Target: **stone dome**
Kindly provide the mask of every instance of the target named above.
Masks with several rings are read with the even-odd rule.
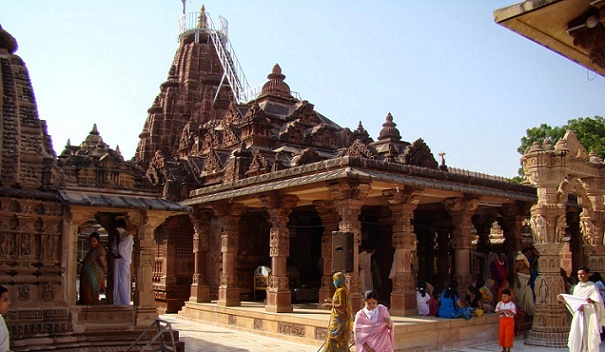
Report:
[[[270,80],[263,85],[261,96],[270,95],[288,98],[292,98],[291,93],[289,86],[284,82],[286,76],[282,74],[281,67],[277,64],[275,64],[271,73],[266,77]]]
[[[383,127],[380,132],[379,135],[378,140],[392,139],[397,141],[401,140],[401,136],[399,131],[396,127],[396,125],[393,121],[393,118],[390,112],[386,117],[386,122],[382,125]]]

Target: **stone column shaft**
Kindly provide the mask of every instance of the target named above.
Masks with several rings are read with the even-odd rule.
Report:
[[[414,212],[419,202],[423,191],[414,189],[408,190],[403,191],[395,190],[385,190],[383,193],[387,200],[392,213],[393,228],[392,233],[392,244],[395,249],[394,258],[395,272],[395,276],[393,280],[393,289],[391,295],[391,314],[404,316],[417,315],[415,281],[413,266],[417,250],[417,240],[412,223],[414,216]]]
[[[210,287],[207,281],[206,262],[209,246],[208,233],[212,215],[210,210],[196,209],[190,216],[194,229],[193,244],[194,266],[194,273],[192,279],[190,302],[210,302]]]
[[[474,226],[472,222],[472,216],[478,205],[478,198],[451,198],[444,201],[444,205],[452,218],[454,229],[452,237],[452,243],[454,251],[455,260],[454,265],[455,273],[454,277],[458,282],[460,290],[465,290],[466,287],[472,283],[472,278],[470,272],[470,267],[469,258],[471,242],[471,231]]]
[[[142,211],[137,213],[129,214],[131,223],[136,226],[136,234],[134,237],[134,267],[136,279],[135,289],[133,298],[135,307],[137,305],[137,318],[136,324],[139,326],[148,326],[159,316],[155,304],[155,293],[153,289],[153,270],[155,262],[154,248],[155,248],[154,232],[157,227],[163,223],[167,216],[164,212]]]
[[[319,304],[322,304],[326,299],[330,299],[335,291],[332,281],[332,274],[331,270],[332,264],[332,232],[338,230],[339,218],[333,202],[329,201],[318,200],[313,202],[321,220],[323,228],[321,252],[322,260],[322,274],[321,287],[319,291]]]
[[[221,283],[218,291],[219,297],[217,303],[220,306],[240,306],[241,304],[236,269],[236,265],[238,246],[239,226],[238,226],[240,218],[246,213],[246,209],[243,205],[235,203],[222,202],[213,205],[214,214],[219,217],[221,232],[222,273],[221,276]]]
[[[76,286],[77,278],[78,241],[79,226],[94,217],[94,211],[84,208],[70,208],[70,212],[65,212],[65,222],[66,226],[63,227],[63,231],[64,241],[62,247],[62,252],[67,254],[61,259],[66,263],[65,268],[66,281],[64,280],[66,286],[65,290],[66,294],[66,301],[69,305],[76,306],[76,293],[78,289]]]
[[[276,193],[269,193],[271,194],[261,195],[260,199],[270,216],[270,221],[272,225],[270,232],[270,252],[272,267],[269,283],[267,290],[267,303],[265,309],[270,312],[290,312],[293,310],[291,302],[291,292],[289,286],[289,280],[287,270],[287,259],[289,255],[289,231],[287,227],[289,220],[289,215],[295,207],[298,200],[297,196],[287,195],[280,195]]]
[[[586,154],[571,130],[553,146],[549,139],[545,140],[543,144],[536,142],[522,156],[523,169],[527,180],[537,188],[538,201],[531,209],[531,224],[534,240],[534,245],[540,253],[538,264],[539,275],[535,282],[536,304],[536,309],[532,326],[526,341],[527,344],[551,347],[565,347],[569,330],[569,321],[566,309],[556,298],[557,294],[565,292],[563,280],[559,273],[563,256],[561,252],[564,247],[562,240],[566,233],[566,205],[569,193],[575,186],[580,186],[576,191],[580,190],[581,185],[573,180],[569,175],[573,165],[578,165],[574,161],[579,156]]]
[[[361,285],[359,274],[359,258],[358,254],[361,243],[361,225],[359,218],[364,201],[370,188],[370,185],[356,182],[340,181],[342,182],[334,183],[329,186],[331,197],[334,201],[337,211],[340,216],[339,231],[352,233],[354,237],[353,260],[354,271],[351,273],[346,273],[347,278],[351,295],[352,310],[359,310],[363,305],[363,297],[360,291]]]

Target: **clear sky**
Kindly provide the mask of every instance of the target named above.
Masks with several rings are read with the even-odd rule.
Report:
[[[316,110],[342,126],[355,129],[360,121],[375,140],[387,113],[391,112],[404,140],[411,142],[423,137],[437,159],[439,152],[446,152],[446,165],[501,176],[514,177],[519,167],[518,147],[526,129],[545,123],[558,127],[573,118],[604,115],[605,79],[495,23],[492,11],[517,3],[521,0],[461,0],[457,1],[403,0],[314,0],[300,1],[278,0],[187,0],[187,12],[198,11],[203,2],[215,23],[221,15],[229,22],[229,37],[251,86],[262,84],[276,62],[280,65],[291,89],[316,106]],[[133,156],[149,108],[166,78],[177,47],[178,20],[183,8],[180,0],[136,0],[74,1],[1,0],[0,25],[14,36],[20,45],[17,53],[27,64],[37,99],[40,118],[47,121],[55,150],[60,154],[69,137],[72,144],[81,144],[95,122],[105,142],[115,149],[117,144],[127,160]]]

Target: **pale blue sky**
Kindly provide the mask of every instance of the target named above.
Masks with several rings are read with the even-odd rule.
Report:
[[[274,63],[279,63],[291,89],[315,105],[316,110],[344,127],[356,128],[360,120],[375,140],[387,113],[391,112],[404,140],[411,142],[422,137],[438,159],[438,152],[445,152],[447,165],[507,177],[516,176],[520,156],[516,150],[526,129],[544,123],[560,126],[573,118],[605,114],[603,102],[605,79],[493,22],[493,10],[517,3],[521,0],[416,1],[400,0],[353,1],[335,0],[292,1],[286,0],[188,0],[187,12],[198,11],[203,2],[216,23],[219,15],[229,20],[229,37],[251,85],[263,84]],[[68,138],[78,145],[96,123],[103,139],[114,148],[117,144],[126,158],[132,157],[149,108],[166,78],[178,44],[176,40],[182,5],[180,0],[133,0],[78,1],[1,0],[0,25],[15,36],[19,44],[18,54],[27,64],[37,99],[40,118],[46,120],[55,150],[60,154]]]

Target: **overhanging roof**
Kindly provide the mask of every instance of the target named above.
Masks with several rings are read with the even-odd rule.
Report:
[[[494,11],[495,22],[558,53],[567,58],[605,77],[605,68],[590,61],[590,50],[574,43],[574,38],[568,33],[569,23],[575,20],[589,10],[596,9],[592,5],[601,1],[587,0],[528,0],[521,3]]]
[[[363,169],[348,166],[340,168],[292,178],[271,181],[259,184],[250,184],[243,187],[232,188],[228,185],[215,186],[196,190],[193,197],[180,203],[184,205],[206,204],[222,200],[230,200],[259,194],[315,184],[319,187],[325,187],[327,183],[341,179],[349,179],[364,180],[372,182],[384,182],[393,185],[399,184],[414,188],[435,189],[477,195],[495,197],[521,201],[534,202],[538,199],[535,194],[513,190],[498,189],[458,183],[444,180],[439,180],[373,170]]]
[[[123,209],[155,210],[187,213],[191,210],[186,206],[157,197],[152,197],[136,195],[104,194],[92,192],[59,190],[59,195],[62,200],[73,206],[84,206]]]

